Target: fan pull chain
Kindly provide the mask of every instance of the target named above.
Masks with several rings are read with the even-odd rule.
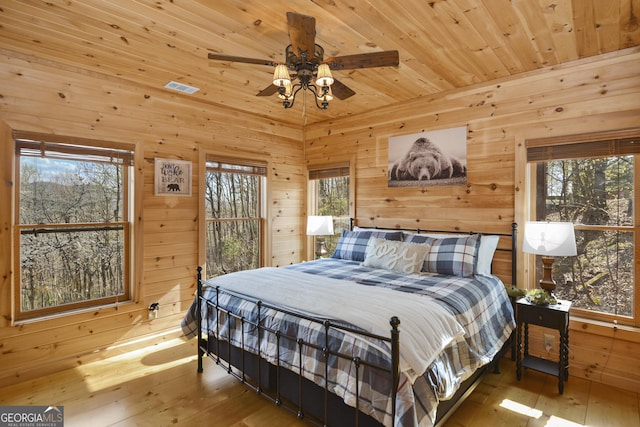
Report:
[[[306,94],[307,90],[303,91],[303,104],[302,113],[301,113],[303,118],[306,117]]]

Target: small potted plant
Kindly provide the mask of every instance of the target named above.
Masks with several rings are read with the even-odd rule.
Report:
[[[557,304],[557,299],[546,291],[542,289],[532,289],[527,292],[526,297],[529,302],[533,304],[540,305],[553,305]]]

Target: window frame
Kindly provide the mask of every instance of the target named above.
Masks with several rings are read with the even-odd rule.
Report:
[[[631,326],[640,326],[640,272],[640,207],[638,203],[640,199],[640,144],[628,141],[631,139],[640,140],[640,128],[620,130],[531,139],[525,139],[520,156],[525,165],[526,193],[523,202],[524,210],[519,216],[516,208],[516,217],[528,220],[536,220],[538,165],[542,162],[553,160],[634,155],[634,181],[633,226],[574,225],[576,230],[620,231],[633,233],[634,249],[634,274],[635,284],[633,300],[633,311],[631,317],[573,307],[572,314],[591,320],[624,324]],[[526,289],[536,288],[535,273],[535,255],[523,254],[524,273]],[[518,197],[515,202],[518,206]]]
[[[202,155],[203,167],[203,183],[200,197],[201,203],[201,210],[203,220],[201,224],[200,235],[203,236],[199,250],[201,254],[200,266],[203,266],[203,277],[209,277],[207,269],[207,227],[208,223],[217,222],[226,222],[242,220],[251,221],[257,220],[259,229],[259,257],[258,259],[259,267],[265,266],[265,260],[268,259],[266,237],[268,181],[268,176],[269,164],[267,160],[251,159],[221,155],[215,153],[207,152]],[[223,164],[240,166],[254,169],[254,173],[240,172],[259,177],[258,193],[257,198],[258,202],[257,211],[257,217],[237,218],[210,218],[207,216],[206,185],[206,173],[213,168],[207,167],[210,162],[219,164],[218,170],[222,172],[234,173],[239,171],[221,165]]]
[[[13,323],[41,319],[56,315],[68,316],[83,311],[92,310],[134,301],[137,293],[135,275],[132,268],[139,251],[135,249],[134,223],[135,211],[139,210],[139,205],[134,198],[140,185],[134,177],[136,173],[134,165],[138,156],[135,144],[91,139],[24,131],[12,131],[12,144],[14,148],[14,188],[12,196],[14,213],[13,218],[13,276],[12,319]],[[21,235],[29,230],[47,233],[55,233],[60,229],[67,229],[69,233],[93,230],[99,231],[121,229],[123,236],[123,292],[113,296],[94,298],[82,301],[60,304],[55,306],[23,311],[22,303]],[[118,158],[120,162],[111,162],[122,165],[122,219],[118,221],[75,223],[22,224],[20,220],[21,166],[22,148],[26,152],[30,150],[52,151],[51,158],[75,157],[85,155],[90,160],[95,156]]]

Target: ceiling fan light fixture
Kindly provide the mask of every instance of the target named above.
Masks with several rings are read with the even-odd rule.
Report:
[[[292,96],[292,85],[290,81],[289,83],[282,86],[285,89],[282,91],[278,90],[278,97],[284,100],[289,100]]]
[[[285,63],[277,63],[270,59],[260,59],[240,57],[209,52],[207,58],[222,61],[275,66],[272,84],[259,92],[256,96],[270,96],[276,93],[285,108],[292,108],[298,93],[302,90],[303,96],[309,91],[313,94],[312,99],[318,108],[324,110],[328,108],[329,102],[335,97],[331,89],[333,84],[336,98],[343,100],[355,95],[354,91],[333,77],[331,70],[344,70],[365,68],[399,66],[399,56],[398,51],[392,51],[372,52],[338,56],[324,59],[324,48],[316,43],[316,25],[314,17],[294,12],[287,12],[287,21],[290,43],[285,49]]]
[[[321,89],[321,91],[317,97],[319,101],[324,102],[328,102],[332,100],[333,100],[333,94],[331,90],[330,86],[326,86]]]
[[[328,86],[332,85],[334,83],[334,79],[332,75],[328,64],[324,63],[318,65],[316,80],[316,84],[321,87]]]
[[[291,86],[291,78],[288,70],[286,64],[278,64],[275,69],[273,79],[273,84],[278,87],[282,87]]]

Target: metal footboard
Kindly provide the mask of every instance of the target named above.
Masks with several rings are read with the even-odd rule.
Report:
[[[258,393],[300,417],[316,425],[329,426],[336,396],[330,391],[329,358],[337,358],[349,361],[355,370],[355,410],[351,421],[341,420],[349,425],[361,426],[361,418],[366,416],[360,412],[361,369],[372,369],[389,379],[391,387],[391,414],[394,421],[396,413],[396,396],[400,377],[399,362],[399,320],[396,316],[390,319],[390,336],[382,336],[278,307],[242,294],[216,287],[215,298],[208,299],[203,296],[202,268],[198,266],[198,303],[196,316],[198,324],[198,373],[203,371],[203,356],[208,356],[229,373]],[[331,349],[329,343],[331,330],[346,332],[360,337],[378,340],[389,344],[391,351],[390,366],[385,366]],[[310,342],[301,337],[291,337],[263,324],[264,310],[274,310],[321,326],[324,330],[324,342]],[[303,375],[305,352],[308,348],[321,354],[324,370],[323,378],[316,385],[321,388],[322,406],[307,407],[308,400],[305,395],[311,386]],[[257,306],[257,318],[253,320],[245,318],[220,305],[220,295],[224,293],[247,301]],[[262,349],[262,338],[268,334],[275,338],[276,355],[269,355],[276,363],[267,363],[247,347],[245,339],[250,334],[257,335],[257,348]],[[284,339],[297,348],[297,372],[284,365],[280,353]],[[231,331],[232,322],[239,324],[242,332],[240,342],[232,344],[231,339],[221,338],[221,330]],[[297,377],[297,390],[292,393],[291,373]],[[284,382],[288,378],[287,394],[283,392]],[[221,325],[221,316],[226,323]],[[209,316],[213,311],[216,316]]]

